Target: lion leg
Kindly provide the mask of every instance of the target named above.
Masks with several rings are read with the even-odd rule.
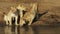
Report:
[[[12,23],[11,20],[9,20],[9,24],[11,27]]]
[[[28,24],[28,25],[32,25],[31,24],[34,18],[31,18]]]
[[[25,20],[22,18],[20,18],[20,27],[24,25],[25,24]]]
[[[9,19],[8,17],[9,23],[7,23],[11,26],[12,25],[12,21],[10,20],[12,20],[10,16]]]
[[[31,19],[28,24],[29,25],[31,25],[32,21]]]
[[[8,21],[6,21],[6,25],[8,25]]]
[[[15,24],[15,25],[19,25],[17,23],[17,17],[15,17],[15,21],[16,19]]]

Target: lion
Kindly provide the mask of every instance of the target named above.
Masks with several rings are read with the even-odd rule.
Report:
[[[32,22],[35,17],[35,16],[37,12],[37,3],[35,4],[36,3],[29,5],[31,6],[24,15],[23,18],[25,21],[25,23],[28,22],[28,25],[31,25]]]
[[[24,24],[25,23],[23,19],[22,16],[23,18],[23,11],[27,10],[26,9],[24,6],[20,5],[19,5],[15,8],[16,7],[11,7],[11,8],[10,12],[6,15],[4,15],[4,20],[6,21],[6,25],[12,25],[13,22],[11,22],[15,20],[15,25],[19,25]],[[21,20],[21,18],[22,18],[22,19]],[[18,24],[18,22],[19,22],[19,23]],[[23,23],[23,22],[24,22],[24,23]]]

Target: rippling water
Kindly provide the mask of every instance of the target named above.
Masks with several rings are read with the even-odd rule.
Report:
[[[60,34],[60,26],[44,26],[32,27],[28,26],[30,27],[21,27],[21,28],[18,26],[4,26],[0,27],[0,34]]]

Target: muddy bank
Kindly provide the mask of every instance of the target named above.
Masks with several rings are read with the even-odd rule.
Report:
[[[60,14],[59,16],[60,12],[60,1],[59,3],[60,0],[21,0],[23,1],[19,0],[15,1],[17,0],[0,0],[0,12],[2,12],[6,12],[6,15],[9,11],[11,6],[16,6],[21,3],[32,3],[37,2],[38,4],[38,12],[41,14],[45,12],[47,9],[48,11],[49,12],[41,16],[38,20],[39,21],[37,21],[31,25],[33,26],[37,25],[35,26],[40,25],[48,25],[59,24],[60,22]],[[3,18],[4,16],[0,13],[0,19],[1,22],[0,23],[5,23],[6,22],[3,22],[4,21]]]

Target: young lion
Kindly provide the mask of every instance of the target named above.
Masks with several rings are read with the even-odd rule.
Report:
[[[15,15],[13,13],[9,12],[9,14],[5,15],[4,16],[4,20],[6,21],[6,25],[9,25],[7,24],[11,25],[11,17]],[[10,13],[11,13],[11,14],[10,15]]]
[[[31,4],[31,6],[24,15],[23,17],[26,22],[28,22],[28,25],[32,25],[31,24],[36,14],[37,10],[37,4]]]
[[[18,5],[16,8],[12,7],[11,8],[10,12],[6,15],[4,17],[5,22],[6,20],[6,25],[9,25],[7,24],[12,25],[13,22],[11,21],[14,20],[15,20],[15,25],[20,25],[20,26],[24,24],[25,23],[22,17],[23,17],[23,11],[26,11],[26,8],[22,5]],[[19,16],[20,16],[20,17],[19,18]],[[14,19],[14,18],[15,18],[16,19]],[[18,22],[19,22],[19,23],[18,24]]]
[[[17,8],[20,12],[19,16],[20,14],[20,19],[19,24],[20,26],[24,26],[22,25],[25,24],[25,20],[23,18],[23,14],[26,10],[26,7],[21,4],[20,3],[17,7]]]
[[[12,20],[11,22],[12,18],[12,17],[16,17],[17,19],[17,17],[13,12],[12,7],[10,11],[7,15],[4,15],[4,20],[6,21],[6,25],[12,25]]]

